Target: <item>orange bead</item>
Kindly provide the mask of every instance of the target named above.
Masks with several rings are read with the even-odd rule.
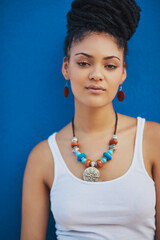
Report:
[[[76,146],[79,147],[79,146],[78,142],[72,142],[71,146],[72,148]]]
[[[103,162],[99,159],[96,161],[98,166],[101,167],[103,167]]]
[[[118,142],[118,140],[116,139],[112,139],[109,141],[109,145],[115,144],[115,146]]]
[[[90,163],[93,162],[89,159],[87,159],[85,163],[86,168],[87,167],[90,167]]]

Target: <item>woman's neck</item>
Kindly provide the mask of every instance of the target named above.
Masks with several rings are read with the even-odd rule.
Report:
[[[113,131],[115,124],[115,120],[116,118],[112,103],[110,105],[99,108],[93,108],[86,106],[82,105],[84,106],[77,104],[75,101],[75,114],[74,118],[75,132],[79,132],[77,133],[82,134],[88,133],[89,134],[96,133],[100,133],[110,131],[108,132]]]

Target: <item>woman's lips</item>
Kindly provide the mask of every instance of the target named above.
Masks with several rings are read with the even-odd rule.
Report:
[[[90,86],[88,87],[85,88],[91,93],[98,94],[104,93],[102,92],[106,91],[103,87],[95,86]]]

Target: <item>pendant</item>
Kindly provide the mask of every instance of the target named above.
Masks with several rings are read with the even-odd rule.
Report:
[[[88,167],[88,169],[87,167],[83,173],[83,178],[85,181],[94,182],[98,182],[100,175],[100,173],[98,169],[94,167]]]

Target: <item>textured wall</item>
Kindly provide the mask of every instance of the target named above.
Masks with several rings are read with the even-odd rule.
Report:
[[[73,95],[66,100],[63,96],[63,90],[65,82],[61,73],[61,68],[63,53],[63,43],[65,32],[66,19],[65,15],[70,6],[71,0],[62,0],[58,1],[54,0],[0,0],[0,95],[1,99],[0,103],[1,113],[0,121],[1,131],[0,137],[1,143],[0,174],[1,193],[0,202],[0,239],[5,240],[18,240],[20,235],[21,213],[21,205],[22,185],[23,175],[28,155],[32,148],[39,142],[47,138],[52,132],[57,131],[70,121],[73,115]],[[160,18],[159,14],[160,2],[157,0],[152,1],[148,0],[142,1],[138,1],[143,10],[141,20],[137,32],[129,43],[129,50],[127,58],[128,68],[128,76],[123,88],[126,94],[126,99],[124,103],[120,103],[115,100],[114,105],[117,111],[134,117],[141,116],[152,121],[160,121],[160,113],[159,109],[160,101],[159,95],[160,89],[160,70],[159,66],[160,52],[159,42],[160,36]],[[48,227],[47,240],[54,240],[54,225],[51,213]]]

